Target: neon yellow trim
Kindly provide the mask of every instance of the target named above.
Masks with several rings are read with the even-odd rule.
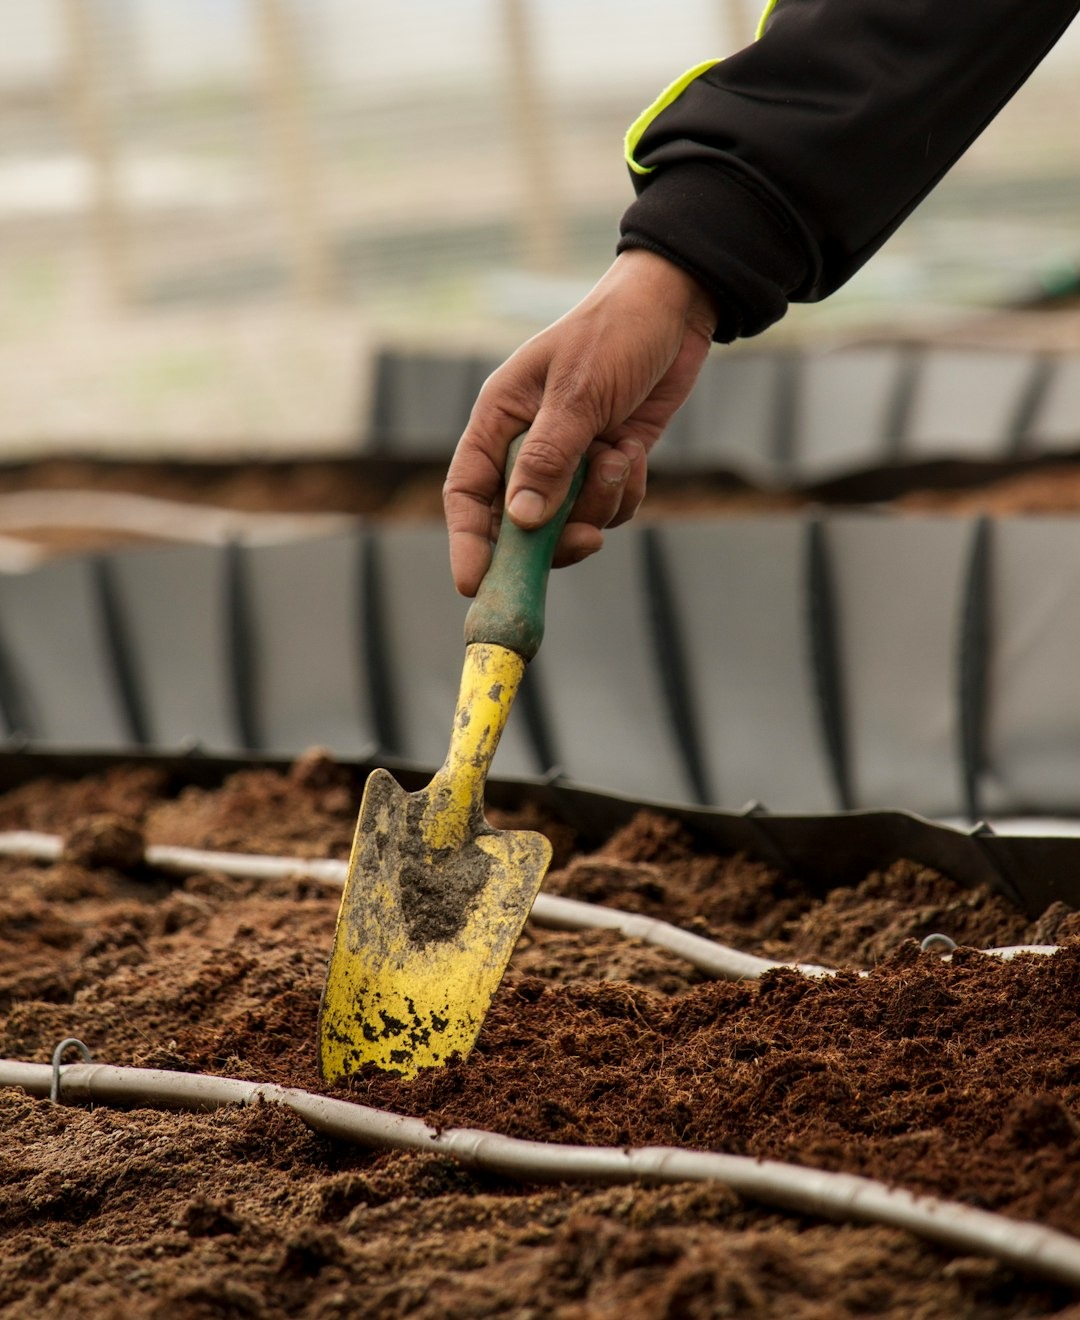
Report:
[[[658,115],[675,101],[694,80],[719,63],[719,59],[705,60],[694,66],[665,88],[655,100],[635,119],[626,132],[624,140],[624,154],[627,165],[636,174],[644,175],[653,172],[653,168],[641,165],[635,160],[635,153],[642,136]],[[768,0],[757,26],[754,40],[760,40],[767,22],[779,0]]]
[[[624,150],[626,162],[631,170],[638,174],[652,173],[652,167],[641,166],[633,157],[642,136],[656,117],[676,100],[695,79],[720,62],[717,58],[700,63],[689,70],[663,90],[659,96],[643,111],[627,130],[624,141]]]
[[[768,0],[766,7],[761,16],[755,34],[755,40],[759,40],[762,36],[767,22],[777,4],[777,0]]]

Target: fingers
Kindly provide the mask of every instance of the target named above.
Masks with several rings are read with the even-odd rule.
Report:
[[[687,394],[709,347],[711,329],[706,299],[689,276],[654,253],[624,252],[578,307],[519,349],[484,385],[456,451],[443,490],[454,582],[463,595],[474,595],[490,562],[492,534],[502,503],[505,456],[512,439],[527,430],[505,493],[506,515],[525,530],[540,527],[552,517],[565,498],[581,456],[589,454],[589,472],[557,550],[555,564],[574,563],[601,548],[602,530],[632,518],[645,493],[646,456]]]
[[[632,518],[644,497],[647,479],[647,449],[638,439],[625,437],[613,443],[593,439],[584,422],[576,430],[566,427],[563,443],[553,446],[529,432],[521,448],[512,474],[506,511],[518,525],[530,529],[544,524],[562,503],[581,452],[587,452],[588,468],[583,486],[559,541],[553,561],[555,568],[577,563],[603,547],[603,528],[617,526]],[[525,425],[520,418],[505,413],[499,426],[492,425],[493,413],[488,409],[486,427],[471,421],[454,455],[443,490],[445,515],[449,534],[451,570],[457,591],[466,596],[474,596],[490,564],[492,547],[503,508],[503,474],[506,450]],[[548,495],[534,490],[537,484],[547,486]]]
[[[637,439],[625,439],[618,442],[616,448],[626,457],[628,464],[628,472],[622,486],[620,505],[605,526],[616,527],[633,518],[645,497],[648,472],[648,453],[644,445]]]
[[[563,409],[557,430],[552,427],[542,408],[535,419],[518,453],[506,492],[506,512],[517,525],[525,529],[541,526],[552,517],[567,495],[573,475],[582,457],[589,449],[598,428],[591,417]],[[605,484],[609,486],[621,480],[623,464],[616,464],[620,470],[594,482],[599,494]]]
[[[503,504],[504,467],[509,444],[524,431],[529,431],[516,459],[506,502],[509,516],[526,530],[546,523],[565,498],[581,455],[588,449],[596,428],[581,411],[561,414],[556,441],[547,438],[543,424],[536,435],[536,424],[549,382],[550,356],[541,337],[518,352],[485,383],[452,460],[443,491],[444,510],[450,539],[451,571],[459,593],[474,596],[491,560],[491,542]],[[621,471],[627,461],[616,459],[620,471],[596,476],[593,503],[597,512],[588,521],[612,516],[622,500]],[[569,535],[565,555],[592,553],[594,537],[583,531]]]
[[[600,550],[603,545],[603,532],[591,523],[573,521],[567,523],[561,536],[552,561],[553,568],[561,568],[576,564]]]
[[[572,511],[571,521],[593,524],[598,530],[617,525],[631,517],[643,498],[647,468],[645,449],[638,441],[628,439],[613,445],[603,441],[594,441],[588,451],[589,466],[585,481]]]
[[[609,441],[595,438],[601,429],[598,419],[582,408],[576,415],[564,408],[559,414],[560,426],[557,441],[549,440],[544,416],[538,415],[519,452],[507,490],[506,511],[516,524],[528,530],[546,523],[561,505],[582,454],[586,454],[589,465],[585,482],[572,511],[574,521],[592,523],[597,529],[618,525],[632,517],[644,497],[647,474],[647,451],[641,441],[629,435]]]
[[[449,540],[451,571],[455,586],[459,593],[470,598],[475,595],[490,565],[493,535],[493,520],[491,507],[479,503],[467,504],[450,500],[445,503]]]
[[[449,537],[451,570],[455,585],[461,595],[474,596],[490,563],[491,549],[502,504],[506,454],[510,444],[528,425],[542,395],[543,363],[533,364],[528,345],[513,356],[485,383],[454,453],[443,488],[444,511]]]
[[[604,528],[618,526],[633,517],[644,496],[647,477],[647,452],[637,440],[622,440],[616,446],[595,440],[588,451],[589,466],[583,486],[556,549],[552,565],[557,568],[577,563],[602,549]],[[452,571],[457,589],[466,596],[474,595],[490,565],[492,544],[498,533],[500,514],[497,495],[492,508],[483,489],[470,497],[462,486],[456,486],[446,502]],[[476,465],[482,482],[489,468]],[[459,465],[459,473],[469,471],[468,460]],[[444,495],[451,490],[450,477]]]
[[[490,563],[493,532],[493,510],[502,482],[502,472],[482,445],[459,443],[451,463],[443,489],[444,512],[449,538],[451,569],[456,588],[463,595],[474,596]]]
[[[604,541],[602,529],[620,525],[633,517],[644,496],[647,476],[647,454],[643,445],[635,440],[623,440],[616,447],[600,441],[594,442],[589,451],[589,469],[581,491],[556,549],[552,566],[559,568],[578,563],[601,549]]]

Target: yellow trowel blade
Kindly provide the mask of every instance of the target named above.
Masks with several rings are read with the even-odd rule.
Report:
[[[443,1065],[453,1053],[467,1054],[474,1043],[549,864],[552,849],[546,837],[527,831],[496,831],[484,825],[459,847],[427,851],[420,825],[431,808],[432,788],[408,795],[386,771],[376,770],[367,781],[321,1007],[320,1044],[322,1073],[329,1081],[355,1071],[367,1062],[410,1078],[423,1068]]]
[[[330,959],[319,1020],[321,1072],[331,1082],[370,1064],[409,1077],[471,1050],[550,861],[551,847],[542,834],[494,830],[483,817],[486,777],[527,664],[541,643],[546,583],[558,539],[584,479],[586,463],[582,458],[557,515],[540,528],[525,531],[504,517],[488,571],[465,619],[466,654],[447,758],[425,790],[407,795],[386,771],[375,771],[366,784]],[[519,437],[508,451],[507,480],[522,442]]]

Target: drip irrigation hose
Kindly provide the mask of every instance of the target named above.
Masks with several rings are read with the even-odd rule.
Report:
[[[421,1120],[293,1088],[201,1074],[82,1063],[57,1070],[64,1099],[205,1112],[231,1104],[273,1103],[288,1107],[313,1129],[329,1137],[368,1148],[447,1154],[468,1168],[529,1182],[656,1183],[710,1180],[754,1201],[794,1212],[832,1220],[880,1224],[904,1230],[958,1252],[991,1256],[1013,1268],[1080,1288],[1080,1240],[1044,1226],[897,1189],[872,1179],[748,1157],[673,1147],[612,1148],[543,1143],[470,1128],[433,1129]],[[20,1087],[34,1096],[48,1096],[56,1085],[53,1065],[0,1059],[0,1086]]]
[[[655,918],[556,895],[539,893],[534,902],[529,919],[544,928],[572,931],[606,928],[678,956],[709,977],[730,980],[758,979],[768,971],[786,968],[814,977],[835,976],[835,969],[811,963],[772,961],[707,939]],[[332,859],[307,859],[222,852],[167,845],[148,845],[143,859],[150,868],[181,876],[214,871],[234,878],[264,880],[303,877],[338,888],[343,887],[348,863]],[[23,856],[33,860],[54,861],[61,857],[65,841],[59,836],[29,831],[0,832],[0,856]],[[1021,953],[1051,954],[1057,951],[1057,945],[1020,945],[981,950],[985,954],[1009,959]],[[922,943],[928,948],[939,947],[927,942],[949,937],[929,936]]]
[[[357,520],[353,515],[330,513],[268,513],[226,508],[124,492],[69,490],[30,490],[0,494],[0,528],[5,540],[16,538],[21,531],[46,528],[51,529],[80,528],[137,534],[157,540],[166,539],[205,545],[221,545],[238,537],[254,542],[273,542],[356,529]]]
[[[37,567],[49,558],[49,552],[27,541],[0,532],[0,572],[11,573],[20,573],[27,572]]]

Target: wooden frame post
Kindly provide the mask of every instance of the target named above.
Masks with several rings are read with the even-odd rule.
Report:
[[[529,25],[528,0],[501,0],[508,86],[508,98],[515,145],[523,179],[521,225],[525,264],[536,273],[552,274],[559,272],[565,263],[565,232],[559,198],[549,118],[545,110]]]
[[[130,235],[123,204],[119,180],[119,158],[115,129],[108,102],[108,75],[104,55],[105,34],[95,21],[92,0],[61,0],[62,15],[68,38],[68,64],[63,88],[78,145],[90,168],[93,194],[90,209],[90,221],[109,300],[120,306],[130,301],[133,293],[130,254]]]
[[[253,0],[263,59],[263,82],[267,115],[288,229],[293,283],[299,299],[308,302],[325,301],[333,292],[329,256],[323,233],[318,196],[315,150],[296,25],[288,0]]]

